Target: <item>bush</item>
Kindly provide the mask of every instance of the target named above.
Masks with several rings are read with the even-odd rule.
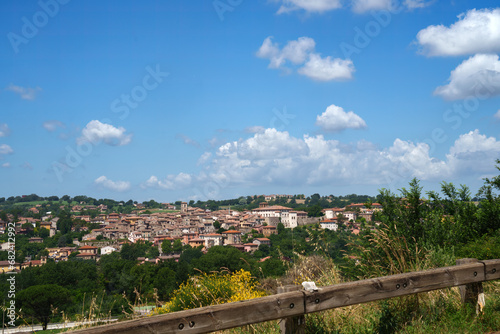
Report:
[[[265,296],[265,293],[256,289],[256,282],[249,272],[242,269],[233,273],[219,273],[203,274],[199,276],[193,277],[183,284],[174,292],[171,300],[165,305],[157,310],[154,314],[160,314],[173,312],[206,306],[246,300]]]

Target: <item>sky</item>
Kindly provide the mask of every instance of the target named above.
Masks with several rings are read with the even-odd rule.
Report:
[[[498,174],[494,162],[500,158],[500,8],[497,1],[427,0],[237,0],[101,1],[55,0],[23,1],[7,0],[0,3],[0,197],[36,194],[42,196],[85,195],[97,198],[163,202],[233,198],[257,194],[377,195],[383,187],[397,193],[416,176],[425,191],[439,190],[442,182],[467,185],[474,195],[487,178]]]

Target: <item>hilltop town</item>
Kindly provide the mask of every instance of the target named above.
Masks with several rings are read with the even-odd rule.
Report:
[[[271,246],[270,235],[277,234],[279,226],[286,229],[293,229],[298,226],[315,225],[322,229],[336,231],[340,228],[355,234],[359,233],[361,223],[371,222],[374,212],[382,209],[380,204],[351,203],[343,207],[323,208],[319,217],[311,217],[308,212],[281,205],[274,204],[278,198],[286,198],[289,204],[293,196],[255,196],[255,200],[262,200],[256,208],[235,210],[230,207],[214,210],[191,206],[186,202],[182,202],[157,204],[154,210],[148,208],[146,203],[127,203],[133,207],[130,213],[115,212],[105,204],[93,205],[82,201],[73,205],[59,205],[60,212],[68,212],[67,222],[61,222],[61,214],[57,215],[47,210],[51,207],[43,204],[26,206],[25,215],[2,214],[0,222],[0,234],[5,233],[9,225],[15,226],[15,236],[29,236],[29,243],[41,245],[45,239],[69,233],[79,233],[79,238],[58,242],[58,247],[46,247],[27,255],[13,266],[6,261],[2,261],[0,271],[19,270],[27,267],[44,265],[49,259],[56,261],[67,261],[71,256],[84,260],[98,260],[101,256],[122,250],[124,244],[146,243],[158,248],[158,255],[150,258],[141,257],[138,261],[155,263],[172,259],[178,259],[179,255],[174,252],[165,255],[163,246],[164,242],[201,249],[204,253],[213,246],[231,246],[243,252],[253,253],[262,245]],[[13,246],[7,241],[1,244],[3,251],[8,250]],[[306,205],[306,198],[293,198],[295,203]]]

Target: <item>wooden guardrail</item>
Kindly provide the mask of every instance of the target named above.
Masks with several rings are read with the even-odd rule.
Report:
[[[479,261],[473,259],[457,260],[458,265],[424,271],[401,274],[334,285],[320,288],[316,291],[311,292],[302,290],[289,292],[243,301],[205,307],[149,317],[126,321],[113,324],[72,331],[76,334],[147,333],[205,333],[273,320],[301,316],[305,314],[362,303],[419,293],[445,288],[465,285],[473,286],[485,281],[500,279],[500,259]]]

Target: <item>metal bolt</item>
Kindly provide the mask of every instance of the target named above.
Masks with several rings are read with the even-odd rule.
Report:
[[[397,284],[396,287],[398,290],[400,288],[400,284]]]
[[[295,308],[294,307],[294,303],[291,303],[290,306],[291,309]]]
[[[184,324],[182,323],[180,323],[178,327],[181,331],[184,327]]]
[[[192,327],[190,328],[194,327],[195,323],[194,321],[190,321],[189,323],[189,327]]]
[[[315,301],[316,304],[319,304],[320,300],[319,298],[316,298]]]
[[[496,268],[493,268],[492,271],[493,274],[496,273]]]
[[[474,276],[477,276],[477,272],[474,272]]]
[[[407,287],[407,283],[404,283],[403,286],[403,288],[406,288]]]

